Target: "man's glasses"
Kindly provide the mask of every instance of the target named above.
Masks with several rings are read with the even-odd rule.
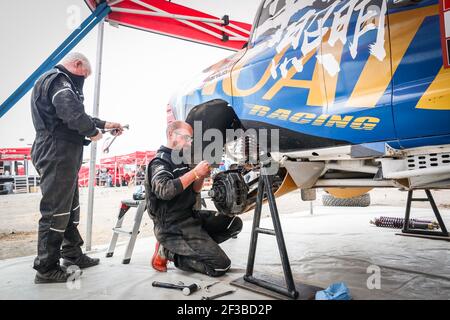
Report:
[[[174,134],[175,134],[182,137],[186,142],[191,142],[193,141],[193,137],[189,135],[181,134],[175,131],[174,130]]]

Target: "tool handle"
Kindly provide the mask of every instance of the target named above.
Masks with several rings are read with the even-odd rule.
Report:
[[[231,294],[235,292],[235,290],[230,290],[228,291],[214,295],[207,297],[206,296],[202,297],[202,300],[214,300],[221,297]]]
[[[114,135],[117,131],[119,129],[115,128],[113,129],[101,129],[101,132],[103,133],[112,132],[110,133]],[[124,129],[129,129],[129,125],[128,124],[121,127]]]
[[[166,283],[162,282],[154,281],[152,284],[153,287],[158,287],[162,288],[175,289],[181,290],[185,287],[183,286],[175,285],[170,283]]]
[[[225,296],[229,295],[235,292],[234,290],[229,290],[231,291],[225,291],[227,292],[220,293],[212,297],[215,299]]]
[[[194,283],[195,284],[188,285],[190,286],[185,286],[182,291],[183,294],[187,296],[191,294],[199,289],[198,285]]]

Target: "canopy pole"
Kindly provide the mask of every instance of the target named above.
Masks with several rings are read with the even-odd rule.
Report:
[[[94,196],[96,169],[97,142],[92,142],[90,150],[90,166],[89,173],[88,196],[88,210],[87,214],[86,237],[86,251],[90,251],[92,248],[92,237],[93,215]],[[104,19],[98,24],[97,46],[96,67],[94,97],[93,114],[94,118],[99,116],[100,86],[101,88],[101,73],[103,49],[104,23]]]
[[[182,15],[169,13],[161,10],[161,12],[149,11],[135,9],[131,9],[116,7],[112,7],[112,12],[126,13],[142,15],[159,17],[166,18],[170,18],[180,20],[186,20],[203,22],[208,23],[214,23],[225,24],[226,21],[222,19],[205,18],[186,15]],[[132,1],[136,3],[138,2]]]

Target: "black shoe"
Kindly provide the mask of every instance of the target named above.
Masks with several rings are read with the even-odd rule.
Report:
[[[35,284],[52,283],[64,283],[68,281],[69,280],[75,280],[81,276],[82,272],[83,271],[78,271],[74,277],[72,275],[75,273],[69,273],[64,270],[59,266],[56,269],[45,272],[46,273],[37,272],[35,278]]]
[[[99,264],[100,260],[101,259],[96,258],[92,258],[88,257],[85,253],[76,259],[64,258],[63,262],[63,266],[67,268],[73,265],[77,266],[81,269],[88,268]]]

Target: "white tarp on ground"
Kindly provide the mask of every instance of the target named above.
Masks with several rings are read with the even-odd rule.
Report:
[[[317,208],[311,217],[307,211],[282,216],[282,224],[294,277],[306,283],[322,287],[326,287],[335,282],[343,282],[347,284],[354,299],[450,299],[450,242],[395,236],[396,230],[379,228],[369,225],[369,219],[380,216],[403,216],[403,208],[393,207],[374,206],[367,208]],[[102,258],[101,265],[85,271],[79,284],[70,289],[64,284],[38,285],[33,284],[34,273],[31,267],[33,257],[27,257],[0,261],[0,299],[200,299],[205,292],[199,291],[186,298],[178,291],[151,287],[151,283],[155,280],[175,283],[179,281],[189,284],[195,282],[203,286],[216,280],[203,275],[182,272],[171,266],[168,273],[154,272],[149,265],[155,242],[155,238],[140,238],[137,243],[130,265],[120,264],[125,247],[119,245],[113,258],[104,258],[105,251],[99,248],[93,255]],[[244,274],[246,265],[250,237],[251,221],[247,221],[240,236],[227,242],[222,246],[232,259],[232,270],[220,279],[222,283],[211,288],[211,294],[230,289],[229,282]],[[280,260],[274,237],[261,235],[258,246],[255,270],[266,274],[281,275]],[[239,288],[236,293],[223,299],[265,299],[266,297]],[[432,218],[431,210],[413,208],[413,218]],[[369,289],[366,283],[377,284],[372,275],[380,268],[380,289]],[[444,219],[450,227],[450,210],[441,210]],[[270,219],[265,218],[262,222],[262,227],[271,227]]]

